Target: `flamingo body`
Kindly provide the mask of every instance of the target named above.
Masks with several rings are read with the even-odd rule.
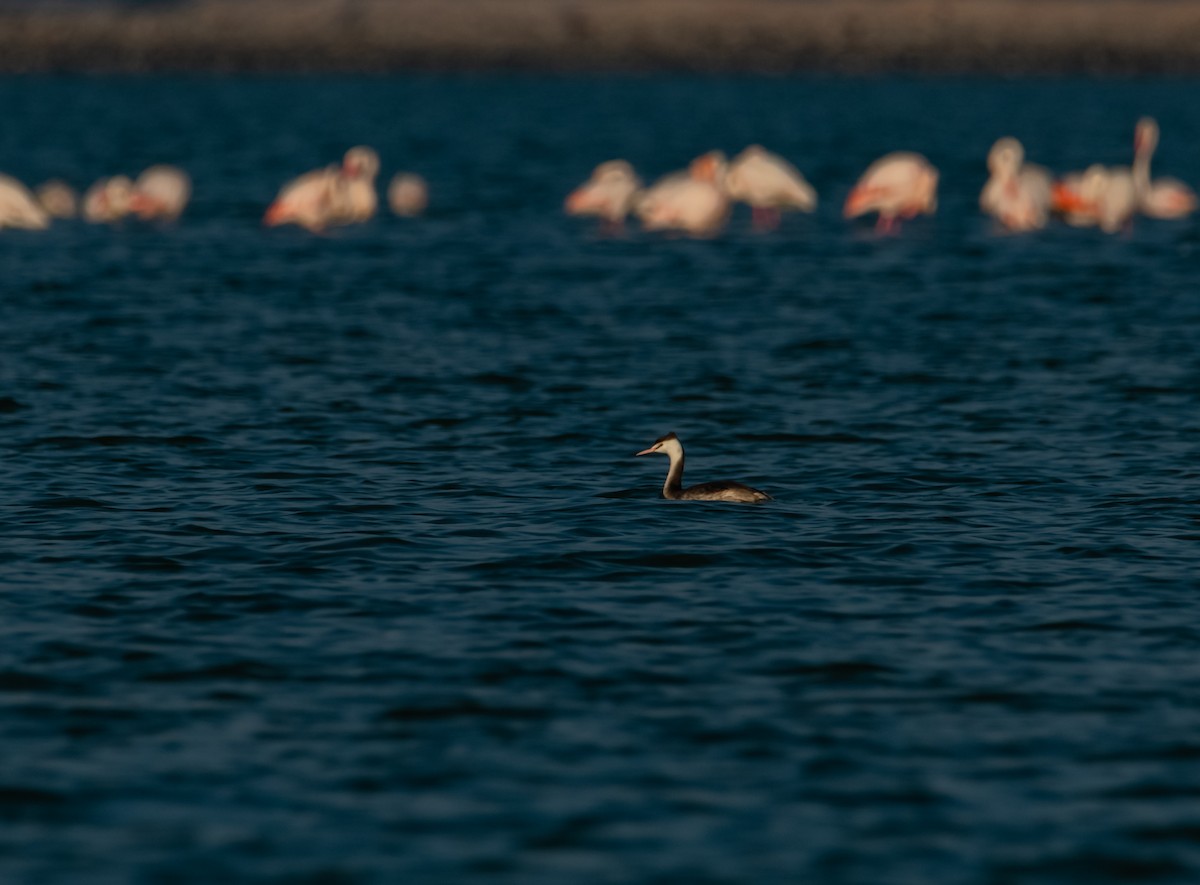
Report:
[[[910,152],[894,152],[877,160],[866,170],[848,196],[844,206],[844,217],[852,218],[875,211],[879,216],[879,230],[892,230],[897,219],[908,219],[922,213],[932,214],[936,211],[938,172],[922,155]]]
[[[1138,198],[1132,170],[1128,167],[1106,167],[1100,164],[1094,164],[1082,173],[1074,173],[1055,183],[1052,194],[1052,206],[1058,211],[1064,213],[1068,223],[1078,226],[1098,226],[1107,233],[1114,233],[1128,225],[1138,208]]]
[[[647,230],[678,230],[693,236],[711,236],[720,231],[729,215],[729,198],[723,187],[727,166],[723,153],[713,151],[696,158],[686,171],[674,173],[664,177],[643,193],[637,202],[635,210]]]
[[[338,177],[331,223],[336,224],[349,224],[365,222],[371,219],[377,210],[378,200],[374,182],[380,168],[379,156],[371,147],[357,146],[348,150],[344,157],[341,172]]]
[[[396,215],[410,217],[422,214],[428,206],[428,185],[422,177],[414,173],[397,173],[390,181],[387,192],[389,206]]]
[[[564,210],[568,215],[582,216],[589,215],[598,217],[611,224],[621,224],[631,209],[642,186],[641,180],[626,160],[610,160],[596,166],[589,179],[569,194],[564,203]]]
[[[91,223],[112,223],[120,220],[129,214],[133,183],[127,176],[118,175],[108,178],[103,178],[95,182],[84,194],[81,211],[84,219]]]
[[[747,148],[730,163],[725,179],[725,189],[731,198],[751,205],[757,222],[770,226],[778,223],[780,211],[792,209],[805,212],[813,212],[818,204],[816,190],[793,165],[778,155],[768,151],[757,144]]]
[[[51,218],[65,219],[74,218],[78,213],[78,197],[74,189],[60,179],[53,179],[42,184],[36,189],[35,194],[38,203]]]
[[[7,227],[36,230],[48,228],[50,221],[50,216],[37,202],[33,195],[22,183],[7,175],[0,174],[0,229]]]
[[[268,226],[295,224],[313,232],[320,232],[331,226],[345,225],[369,220],[375,213],[378,201],[373,182],[379,168],[379,158],[373,149],[359,146],[346,151],[341,167],[332,166],[308,172],[285,185],[265,213],[263,223]]]
[[[1024,163],[1024,148],[1018,140],[1006,137],[998,140],[989,152],[988,165],[991,176],[980,194],[980,207],[1010,230],[1025,231],[1039,229],[1045,226],[1051,200],[1051,176],[1043,167]]]
[[[155,165],[144,170],[134,183],[129,200],[129,209],[143,220],[174,221],[182,214],[191,197],[191,181],[187,173],[177,167],[168,165]]]
[[[1186,184],[1174,178],[1151,179],[1150,163],[1159,141],[1159,126],[1153,118],[1145,117],[1138,121],[1135,131],[1133,174],[1137,192],[1138,208],[1142,214],[1159,219],[1182,219],[1197,209],[1197,194]]]

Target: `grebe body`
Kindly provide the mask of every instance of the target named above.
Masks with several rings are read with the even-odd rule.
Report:
[[[663,487],[663,497],[672,500],[700,500],[741,502],[752,503],[771,499],[769,495],[738,482],[732,481],[716,481],[698,484],[687,488],[683,488],[684,451],[676,434],[671,432],[655,441],[652,446],[635,454],[639,456],[654,453],[666,454],[670,460],[667,477]]]

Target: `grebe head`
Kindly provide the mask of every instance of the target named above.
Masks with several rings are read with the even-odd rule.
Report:
[[[664,436],[659,438],[652,446],[635,454],[638,456],[655,453],[667,454],[673,461],[682,454],[682,446],[674,432],[670,432]]]

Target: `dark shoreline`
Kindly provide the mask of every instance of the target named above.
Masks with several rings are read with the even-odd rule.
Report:
[[[657,71],[984,74],[1200,74],[1200,3],[1187,0],[760,0],[293,0],[198,0],[145,7],[0,9],[0,72],[343,72],[528,70],[566,72],[648,72]]]

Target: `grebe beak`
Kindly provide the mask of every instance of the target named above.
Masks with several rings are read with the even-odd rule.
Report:
[[[639,456],[653,453],[657,451],[657,447],[653,446],[645,450],[635,453],[635,456]]]

